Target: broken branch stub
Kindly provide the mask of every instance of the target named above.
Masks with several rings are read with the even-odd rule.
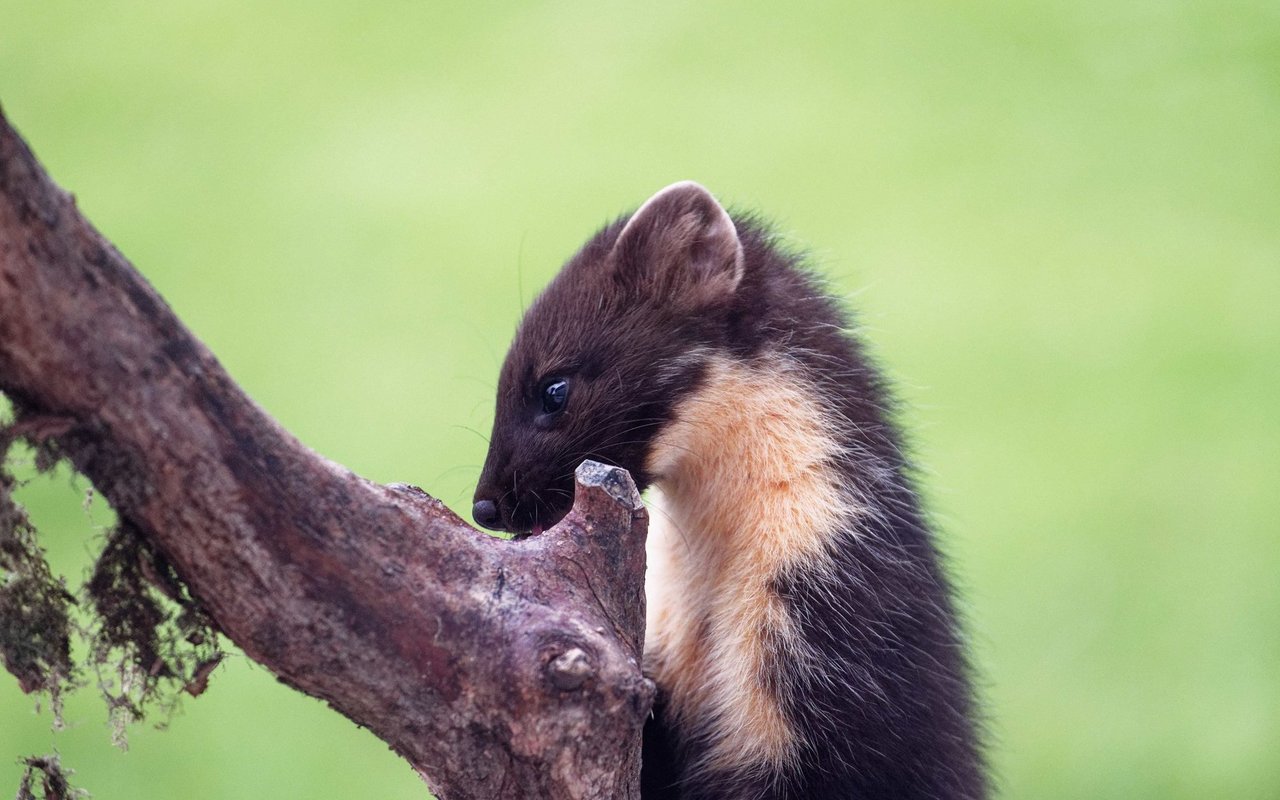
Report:
[[[0,114],[0,390],[13,397],[22,419],[58,418],[59,426],[28,426],[32,438],[53,437],[58,451],[87,476],[128,524],[156,548],[223,633],[289,685],[322,699],[402,753],[443,799],[638,797],[640,733],[654,690],[641,673],[645,515],[628,477],[620,469],[583,465],[574,507],[562,522],[541,536],[513,543],[480,534],[420,489],[373,484],[306,448],[249,399],[124,257],[89,224]]]

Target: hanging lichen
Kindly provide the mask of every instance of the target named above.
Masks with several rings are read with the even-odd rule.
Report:
[[[89,796],[88,791],[71,787],[68,777],[73,772],[62,767],[58,755],[36,757],[28,757],[21,760],[25,768],[15,800],[78,800]]]
[[[55,724],[60,724],[62,691],[72,683],[75,672],[70,649],[71,620],[70,608],[75,602],[62,580],[54,577],[24,509],[14,501],[15,478],[2,467],[4,448],[0,448],[0,652],[6,669],[16,677],[23,692],[47,692],[55,715]]]
[[[153,705],[161,709],[158,726],[163,727],[184,692],[194,696],[203,692],[211,674],[223,658],[215,626],[191,595],[167,560],[125,519],[106,534],[104,546],[81,593],[86,602],[77,616],[71,615],[76,599],[60,577],[53,576],[26,512],[13,498],[19,483],[4,467],[9,446],[19,435],[17,426],[0,426],[0,654],[7,670],[15,675],[23,691],[48,695],[57,727],[61,726],[62,693],[77,684],[77,669],[70,654],[73,632],[87,641],[87,662],[98,677],[115,743],[123,748],[127,724],[142,719]],[[22,430],[32,442],[36,470],[47,473],[59,462],[60,452],[52,435],[32,436],[30,424]]]
[[[90,661],[97,671],[119,745],[123,743],[123,726],[144,716],[145,707],[153,702],[170,711],[183,691],[196,696],[204,690],[209,674],[222,658],[214,625],[193,599],[168,562],[129,524],[123,521],[111,531],[86,588],[95,615],[90,638]]]

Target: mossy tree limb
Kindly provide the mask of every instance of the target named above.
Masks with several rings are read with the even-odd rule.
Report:
[[[72,198],[52,183],[18,135],[0,115],[0,389],[15,400],[18,429],[34,442],[50,441],[108,499],[124,522],[153,547],[223,633],[288,684],[325,701],[384,740],[419,770],[442,798],[637,797],[640,733],[653,688],[641,675],[645,513],[626,473],[596,465],[581,468],[574,510],[561,524],[539,537],[514,543],[481,535],[419,489],[374,484],[308,450],[249,399],[128,262],[80,215]]]

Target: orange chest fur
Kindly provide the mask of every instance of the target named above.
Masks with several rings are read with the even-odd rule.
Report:
[[[677,408],[674,419],[656,440],[647,466],[654,479],[649,541],[647,666],[666,693],[673,718],[710,720],[710,728],[698,732],[707,742],[708,768],[763,762],[781,765],[790,760],[799,742],[786,714],[785,682],[778,673],[803,668],[809,656],[783,599],[776,594],[776,576],[787,570],[824,570],[832,531],[846,524],[856,509],[845,500],[834,463],[841,455],[839,427],[801,371],[780,355],[743,364],[726,358],[712,359],[704,384]]]

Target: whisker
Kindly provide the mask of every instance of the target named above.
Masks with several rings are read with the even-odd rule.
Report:
[[[490,442],[490,438],[468,426],[459,424],[452,424],[450,427],[467,431],[477,436],[488,445]]]
[[[679,535],[686,551],[691,550],[692,547],[686,531],[666,509],[649,503],[645,503],[646,509],[650,511],[657,511],[670,525]]]

